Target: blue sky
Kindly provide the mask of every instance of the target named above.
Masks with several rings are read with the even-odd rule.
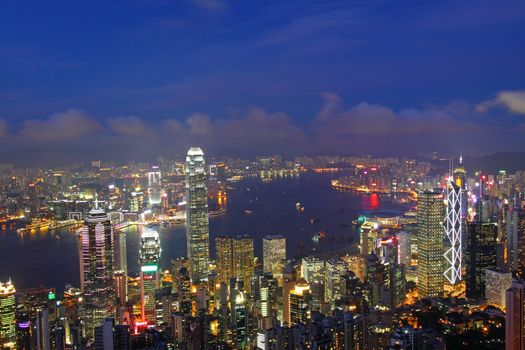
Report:
[[[289,154],[316,153],[414,153],[433,150],[476,154],[525,149],[525,1],[401,1],[255,1],[197,0],[57,1],[0,1],[0,140],[7,160],[31,159],[88,159],[98,157],[141,158],[180,153],[191,144],[200,144],[212,154],[249,155],[286,150]]]

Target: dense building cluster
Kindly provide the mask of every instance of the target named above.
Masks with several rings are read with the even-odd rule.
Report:
[[[17,291],[11,280],[0,284],[0,347],[24,349],[249,349],[273,350],[290,349],[402,349],[406,350],[469,347],[523,349],[525,342],[524,321],[525,289],[525,217],[522,174],[508,175],[503,170],[496,175],[468,174],[461,161],[443,172],[430,163],[398,158],[343,157],[304,157],[285,162],[279,157],[259,157],[256,161],[228,160],[207,164],[200,148],[190,148],[184,164],[159,159],[158,166],[135,164],[105,168],[97,161],[87,170],[76,166],[64,171],[18,170],[8,166],[2,166],[2,225],[22,225],[21,234],[45,225],[77,225],[80,287],[68,286],[60,297],[54,288],[41,287]],[[333,173],[332,190],[392,196],[404,211],[399,214],[360,215],[353,222],[360,234],[351,245],[338,252],[308,252],[296,257],[288,254],[286,236],[272,231],[258,243],[249,235],[220,235],[210,244],[209,216],[222,209],[209,207],[208,197],[225,198],[230,182],[257,175],[265,182],[276,176],[292,176],[308,170]],[[154,227],[175,222],[186,222],[186,257],[171,257],[171,266],[161,266],[162,240]],[[139,262],[140,272],[137,276],[128,275],[126,235],[120,228],[138,224],[140,237]],[[255,246],[262,245],[262,255],[256,257]],[[350,173],[342,177],[337,175],[341,170]],[[324,239],[324,232],[311,239]]]

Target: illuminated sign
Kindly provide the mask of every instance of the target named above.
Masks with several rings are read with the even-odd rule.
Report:
[[[156,272],[158,270],[158,266],[156,265],[145,265],[147,266],[142,266],[141,269],[142,272]]]
[[[26,322],[22,322],[18,324],[19,328],[24,329],[26,329],[30,327],[30,322],[28,321]]]
[[[48,300],[54,300],[55,298],[55,293],[53,292],[49,292],[48,295]]]

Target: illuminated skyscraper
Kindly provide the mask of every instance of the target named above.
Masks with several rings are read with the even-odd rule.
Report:
[[[506,305],[506,300],[505,302],[506,294],[506,290],[511,287],[512,283],[512,273],[496,269],[486,269],[485,272],[486,272],[485,295],[488,305],[492,305],[497,307],[505,311]]]
[[[520,280],[514,280],[511,286],[506,292],[506,311],[505,334],[505,350],[521,350],[525,349],[525,325],[524,321],[525,305],[525,283]]]
[[[238,236],[234,238],[223,236],[215,238],[216,251],[217,269],[219,277],[219,281],[227,283],[232,278],[242,279],[244,283],[244,290],[249,293],[251,290],[251,281],[254,274],[254,252],[253,239],[248,236]]]
[[[251,237],[244,235],[246,236],[237,236],[233,241],[233,260],[234,276],[238,279],[242,279],[244,283],[244,288],[247,293],[251,293],[251,282],[254,275],[254,247],[253,240]]]
[[[484,296],[486,279],[486,268],[496,268],[497,264],[497,244],[498,228],[496,223],[484,223],[476,221],[468,223],[468,227],[465,251],[465,256],[466,274],[465,278],[466,282],[466,296],[469,298],[479,298]]]
[[[235,342],[237,346],[236,349],[243,349],[246,347],[248,338],[248,318],[246,306],[246,299],[245,294],[241,288],[236,288],[235,292],[236,296],[234,302],[233,309],[234,312]]]
[[[525,210],[519,209],[510,209],[507,215],[507,244],[508,266],[509,270],[517,272],[520,277],[525,277]]]
[[[10,280],[6,283],[0,283],[0,349],[16,349],[16,334],[15,311],[16,310],[15,295],[16,289]]]
[[[347,266],[345,262],[339,258],[329,258],[325,263],[325,301],[330,304],[332,308],[335,308],[336,302],[342,298],[342,291],[343,293],[342,282],[343,282],[342,277],[347,271]]]
[[[190,272],[192,280],[196,282],[207,279],[209,268],[209,227],[205,163],[204,154],[200,148],[193,147],[189,149],[186,159],[185,173],[186,177],[186,219],[187,241],[187,254],[190,261]]]
[[[418,207],[417,216],[418,234],[417,232],[418,245],[417,290],[421,298],[430,297],[436,297],[442,294],[443,290],[443,254],[444,250],[443,237],[443,219],[444,210],[443,197],[441,194],[433,192],[423,192],[418,194]]]
[[[220,236],[215,239],[216,263],[219,282],[229,283],[230,278],[234,277],[233,264],[233,238],[228,236]]]
[[[290,325],[294,325],[298,323],[307,323],[310,317],[310,306],[311,298],[310,287],[308,283],[305,279],[301,278],[295,283],[295,288],[289,292],[289,301],[288,299],[290,314],[290,318],[291,319],[287,320]]]
[[[161,250],[159,236],[156,231],[147,229],[141,234],[140,258],[141,274],[140,272],[141,292],[142,320],[155,325],[156,320],[155,295],[155,290],[159,288],[159,265]]]
[[[88,336],[92,338],[94,327],[99,326],[107,317],[113,317],[115,297],[113,278],[114,271],[113,266],[113,234],[109,215],[102,209],[98,207],[98,201],[95,199],[95,205],[85,220],[85,225],[81,231],[80,252],[79,254],[80,258],[81,290],[84,295],[84,311],[87,324]]]
[[[125,232],[114,232],[114,278],[115,290],[117,298],[119,305],[124,305],[127,301],[127,255],[126,236]]]
[[[148,174],[148,202],[150,206],[157,205],[161,203],[162,188],[161,181],[161,173],[158,167],[154,166]]]
[[[281,235],[268,235],[263,238],[263,271],[272,273],[273,277],[278,280],[280,285],[282,282],[282,280],[284,265],[286,258],[286,238]]]
[[[461,189],[454,181],[452,177],[448,179],[446,191],[446,213],[444,225],[445,235],[445,251],[444,255],[446,264],[444,274],[446,278],[451,285],[454,285],[460,282],[462,278],[461,274],[462,270],[462,235],[463,231],[462,224],[462,213],[463,193]]]

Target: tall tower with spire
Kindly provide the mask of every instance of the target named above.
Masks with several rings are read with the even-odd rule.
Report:
[[[83,311],[87,322],[88,336],[91,336],[95,326],[99,326],[107,317],[113,317],[114,311],[115,295],[113,281],[113,235],[111,223],[109,215],[104,210],[99,207],[98,200],[96,196],[94,206],[85,219],[85,224],[80,233],[79,251],[80,263],[80,282],[81,288],[84,298]]]
[[[186,183],[186,221],[187,243],[187,256],[190,262],[190,273],[193,281],[198,282],[206,279],[209,272],[209,227],[207,193],[205,162],[203,151],[197,147],[191,147],[187,154],[185,167]]]

